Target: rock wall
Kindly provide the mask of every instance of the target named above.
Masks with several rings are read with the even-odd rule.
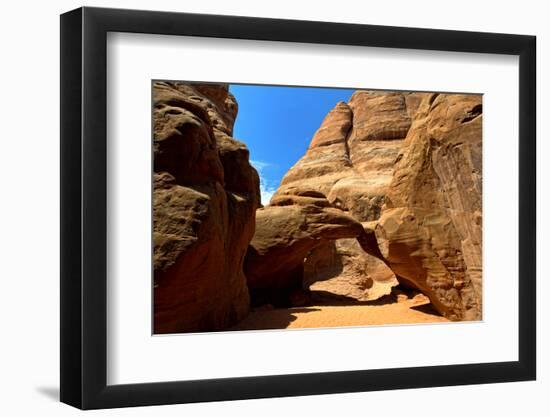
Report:
[[[259,203],[259,176],[248,160],[249,154],[244,144],[231,137],[237,110],[237,103],[225,85],[187,84],[176,82],[154,82],[153,87],[154,164],[153,220],[154,259],[154,333],[167,333],[222,329],[233,325],[249,312],[249,295],[243,270],[243,260],[255,228],[255,213]]]
[[[386,207],[376,227],[376,234],[383,256],[402,281],[419,289],[430,298],[437,310],[452,320],[480,320],[482,307],[482,105],[480,95],[431,94],[423,100],[410,130],[397,158],[394,175],[386,196]]]

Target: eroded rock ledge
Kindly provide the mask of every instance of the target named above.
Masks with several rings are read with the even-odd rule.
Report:
[[[364,233],[362,225],[358,221],[341,210],[330,206],[324,195],[316,191],[303,189],[292,195],[280,195],[272,199],[272,204],[259,209],[256,214],[256,232],[252,240],[246,257],[245,268],[249,288],[253,296],[261,301],[283,306],[292,304],[291,299],[293,293],[302,289],[304,276],[304,260],[312,250],[337,239],[346,238],[355,238]]]

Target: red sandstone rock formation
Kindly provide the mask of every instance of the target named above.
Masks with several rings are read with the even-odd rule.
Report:
[[[154,329],[155,333],[167,333],[221,329],[233,325],[249,312],[249,296],[242,265],[249,242],[254,233],[255,211],[259,204],[259,181],[257,173],[248,161],[248,150],[243,144],[231,137],[237,110],[237,104],[225,85],[190,85],[178,82],[155,82],[153,86],[154,160]]]
[[[481,318],[481,96],[357,91],[348,103],[340,103],[329,113],[313,138],[305,155],[288,171],[270,205],[294,207],[314,202],[305,199],[316,192],[327,197],[328,206],[323,202],[323,211],[333,207],[342,210],[340,216],[351,217],[364,226],[365,233],[326,236],[314,244],[310,244],[293,253],[293,264],[305,287],[317,292],[361,300],[372,300],[389,293],[398,280],[404,285],[418,289],[428,296],[437,310],[446,317],[455,320],[477,320]],[[262,250],[264,269],[276,268],[280,257],[271,258],[273,251],[267,241],[273,241],[280,254],[291,247],[284,242],[294,241],[293,233],[283,226],[294,211],[271,208],[267,206],[261,215],[257,235],[252,242],[252,251],[259,243]],[[278,225],[269,222],[271,210],[278,213]],[[263,279],[263,273],[254,277],[254,286]],[[305,239],[309,233],[307,227],[301,232]],[[304,265],[298,265],[302,256]]]
[[[245,272],[251,293],[256,302],[267,302],[277,305],[292,305],[293,293],[302,289],[304,266],[304,260],[311,251],[324,243],[343,238],[353,238],[365,233],[361,224],[356,220],[339,209],[333,208],[322,194],[316,191],[303,189],[292,195],[279,195],[271,200],[271,205],[258,209],[256,216],[256,231],[247,254],[245,264]]]
[[[423,94],[383,93],[357,90],[348,103],[340,102],[327,116],[314,136],[306,153],[286,174],[272,201],[276,202],[282,196],[295,194],[304,189],[312,189],[326,195],[331,206],[338,208],[358,221],[372,228],[368,223],[379,218],[387,190],[392,178],[395,159],[412,123],[412,120]],[[384,262],[377,258],[380,254],[375,242],[365,249],[356,239],[327,241],[313,248],[306,256],[304,268],[304,285],[317,293],[347,297],[359,301],[373,300],[390,293],[393,286],[398,284],[393,272]]]
[[[309,292],[361,301],[374,300],[387,294],[399,283],[423,291],[442,315],[453,320],[477,320],[481,318],[481,96],[396,93],[357,91],[347,103],[340,103],[328,114],[303,157],[288,171],[268,206],[256,210],[259,205],[259,182],[257,172],[249,165],[247,147],[231,137],[238,105],[225,86],[158,82],[153,85],[154,115],[154,295],[155,333],[165,333],[223,329],[236,323],[248,313],[251,293],[257,304],[307,305]]]
[[[423,100],[410,130],[398,156],[393,177],[386,196],[386,207],[376,227],[376,235],[384,257],[401,280],[418,289],[428,296],[437,310],[451,320],[480,320],[482,307],[482,193],[482,108],[481,95],[433,94]]]

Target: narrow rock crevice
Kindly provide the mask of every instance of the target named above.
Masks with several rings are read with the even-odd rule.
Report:
[[[461,121],[463,124],[471,121],[481,116],[482,112],[482,104],[477,104],[479,105],[474,106],[471,110],[466,113],[466,115]]]
[[[345,154],[348,164],[349,162],[349,167],[353,167],[353,162],[351,157],[349,141],[353,130],[354,122],[354,114],[353,110],[350,106],[346,104],[350,112],[350,125],[347,131],[344,136],[344,142]]]

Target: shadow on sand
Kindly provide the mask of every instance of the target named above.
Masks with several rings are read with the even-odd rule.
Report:
[[[414,310],[427,314],[435,316],[442,317],[442,315],[436,311],[433,307],[431,303],[426,303],[428,304],[424,304],[416,306],[412,306],[411,309]]]
[[[351,305],[360,306],[362,305],[367,306],[377,306],[397,303],[395,296],[391,294],[383,296],[377,300],[369,301],[359,301],[353,298],[342,295],[338,295],[324,291],[312,291],[311,294],[312,299],[316,305],[331,306],[347,306]]]
[[[321,310],[314,307],[297,307],[295,308],[278,308],[270,310],[262,311],[261,315],[256,315],[252,313],[242,321],[235,326],[229,329],[229,331],[240,330],[263,330],[284,329],[297,318],[295,314],[300,313],[309,313]]]

